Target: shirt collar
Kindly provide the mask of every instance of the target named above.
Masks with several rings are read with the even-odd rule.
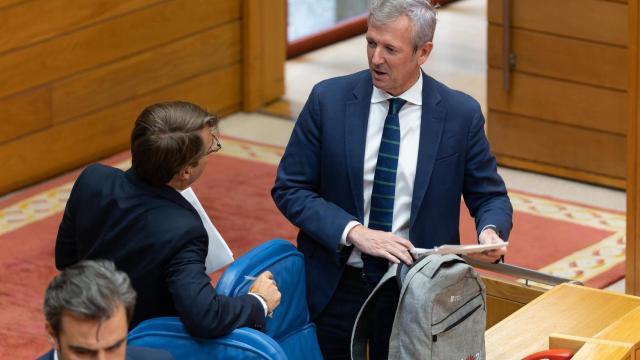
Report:
[[[54,349],[53,358],[54,360],[58,360],[59,359],[58,355],[57,350]]]
[[[420,75],[417,81],[408,89],[397,97],[403,99],[412,104],[422,106],[422,98],[423,76],[420,70]],[[394,97],[385,91],[373,86],[373,90],[371,98],[371,103],[378,103]]]

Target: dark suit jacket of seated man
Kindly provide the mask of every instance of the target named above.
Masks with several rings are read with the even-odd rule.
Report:
[[[148,348],[131,346],[126,348],[126,360],[173,360],[174,358],[168,353],[164,351]],[[55,356],[55,350],[52,350],[41,356],[36,360],[57,360]]]
[[[156,170],[143,168],[147,164],[136,164],[137,148],[135,130],[132,136],[133,167],[127,171],[97,164],[88,166],[80,175],[71,192],[57,236],[55,255],[57,268],[62,269],[84,259],[109,259],[128,274],[138,295],[131,327],[146,319],[164,316],[179,316],[190,333],[197,337],[210,338],[224,335],[239,327],[246,326],[262,330],[265,324],[265,310],[259,299],[251,294],[235,297],[218,296],[205,270],[205,260],[208,249],[208,236],[199,215],[186,199],[173,187],[161,184],[153,184],[141,179],[137,173],[152,172]],[[185,103],[169,103],[164,106],[175,106],[197,106]],[[185,144],[175,143],[175,151],[184,151]],[[159,114],[173,109],[160,109]],[[198,111],[206,112],[198,107]]]

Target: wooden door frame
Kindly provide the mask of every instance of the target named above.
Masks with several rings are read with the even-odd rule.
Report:
[[[280,98],[284,93],[284,71],[286,51],[286,0],[243,0],[243,110],[249,112],[254,111],[269,102]]]
[[[629,57],[629,81],[628,85],[629,115],[627,134],[627,182],[626,186],[627,196],[627,207],[626,211],[627,227],[626,252],[625,287],[627,294],[640,295],[640,277],[638,273],[640,268],[640,235],[638,231],[640,223],[640,218],[637,211],[640,205],[640,199],[638,195],[638,180],[640,176],[640,168],[638,164],[640,149],[638,126],[639,118],[639,84],[638,63],[640,59],[639,52],[640,29],[639,25],[640,11],[638,0],[629,0],[628,4],[629,18],[629,41],[628,45]]]

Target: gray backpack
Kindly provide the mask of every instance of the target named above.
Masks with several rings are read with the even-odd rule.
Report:
[[[351,342],[351,355],[353,360],[366,360],[366,339],[368,318],[371,311],[368,305],[380,287],[387,281],[397,281],[400,289],[400,295],[391,334],[388,359],[475,360],[485,360],[485,347],[484,336],[486,317],[485,287],[476,271],[461,258],[455,255],[430,255],[419,260],[410,267],[395,265],[391,266],[361,308],[354,326]]]

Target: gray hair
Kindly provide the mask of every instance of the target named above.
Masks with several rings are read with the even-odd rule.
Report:
[[[50,282],[45,293],[44,306],[44,312],[46,320],[51,327],[55,336],[59,336],[62,314],[67,311],[87,319],[102,321],[110,319],[119,304],[123,305],[127,314],[127,320],[131,319],[135,304],[136,294],[126,273],[117,270],[111,261],[101,260],[84,260],[65,269]]]
[[[416,50],[426,43],[432,41],[434,36],[437,19],[436,18],[436,7],[431,4],[430,0],[371,0],[369,7],[369,15],[368,19],[369,23],[380,25],[388,24],[403,15],[407,15],[413,25],[413,30],[412,39],[415,52]]]

